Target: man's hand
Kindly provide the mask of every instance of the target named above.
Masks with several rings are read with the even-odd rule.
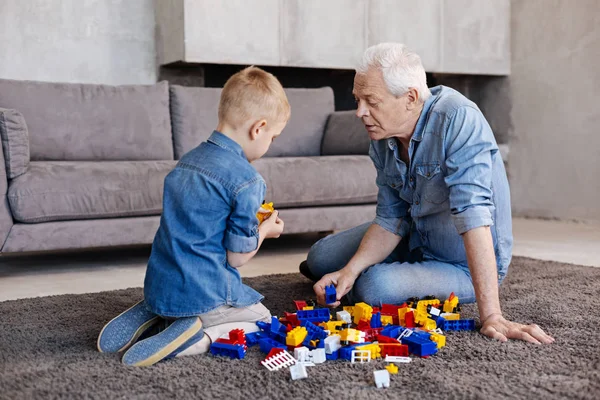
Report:
[[[340,305],[340,301],[350,290],[353,286],[356,279],[357,275],[348,268],[344,268],[338,271],[324,275],[313,287],[314,290],[317,297],[317,302],[322,305],[326,305],[330,307],[336,307]],[[332,284],[336,287],[337,301],[331,304],[325,304],[325,287]]]
[[[480,332],[484,335],[505,343],[509,339],[517,339],[537,344],[550,344],[554,342],[553,338],[545,333],[539,326],[534,324],[526,325],[509,321],[504,318],[501,314],[492,314],[484,321]]]
[[[259,229],[265,231],[265,238],[278,238],[283,231],[284,227],[284,222],[278,216],[278,211],[273,211],[271,215],[260,224]]]

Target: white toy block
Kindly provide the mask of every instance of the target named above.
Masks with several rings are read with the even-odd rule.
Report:
[[[351,362],[353,363],[357,362],[362,363],[369,363],[371,359],[371,351],[369,350],[352,350],[351,355]]]
[[[306,347],[302,346],[304,347],[299,347],[294,349],[294,358],[300,362],[306,362],[310,361],[310,350]]]
[[[336,319],[339,321],[343,321],[350,324],[351,322],[352,324],[352,318],[349,312],[345,311],[340,311],[336,313]]]
[[[433,307],[431,307],[430,312],[431,315],[440,316],[441,312],[442,311],[437,308]]]
[[[311,361],[316,364],[324,363],[326,360],[326,354],[325,349],[321,348],[317,348],[319,349],[315,349],[310,352]]]
[[[373,372],[374,376],[375,384],[377,388],[389,388],[390,384],[390,376],[389,371],[385,370],[377,370]]]
[[[411,358],[409,357],[393,356],[387,355],[385,359],[386,362],[401,363],[407,363],[411,362]]]
[[[261,364],[266,367],[270,371],[274,371],[278,370],[282,368],[286,368],[292,365],[296,364],[296,360],[288,352],[284,350],[284,351],[278,353],[261,361]]]
[[[328,336],[325,340],[325,352],[328,354],[333,354],[333,353],[341,348],[341,337],[338,335],[334,335],[332,336]]]
[[[307,371],[304,364],[298,363],[294,365],[293,365],[289,368],[291,376],[291,379],[294,380],[304,379],[308,377],[307,372]]]

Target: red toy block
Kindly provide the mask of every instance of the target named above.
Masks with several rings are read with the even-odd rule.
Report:
[[[243,329],[234,329],[229,332],[229,339],[220,338],[215,341],[216,343],[220,343],[232,345],[240,345],[244,346],[244,349],[247,349],[246,339],[245,337],[245,333]]]
[[[374,314],[378,312],[380,312],[380,308],[378,307],[372,307],[372,313]]]
[[[383,328],[369,328],[362,331],[365,332],[365,341],[367,342],[371,342],[375,340],[377,340],[376,339]]]
[[[403,344],[395,343],[394,344],[390,343],[380,343],[379,345],[381,349],[381,357],[384,358],[388,355],[393,356],[397,356],[408,357],[409,353],[408,346]]]
[[[300,326],[300,322],[296,314],[292,313],[284,312],[284,319],[287,321],[285,322],[291,324],[292,327],[295,327]]]
[[[380,344],[383,343],[387,343],[396,344],[400,343],[398,340],[390,337],[379,334],[377,336],[377,340]]]
[[[278,348],[272,348],[271,350],[266,357],[265,360],[268,359],[273,356],[279,353],[284,351],[284,349]]]
[[[381,315],[396,316],[397,318],[398,313],[398,309],[407,307],[407,303],[402,303],[404,304],[400,305],[382,304],[381,311]]]
[[[410,328],[414,328],[415,326],[414,315],[413,311],[412,311],[405,313],[405,327]]]
[[[364,320],[360,320],[356,328],[357,329],[363,331],[365,331],[371,329],[370,322],[371,321],[366,320],[362,319]]]
[[[295,300],[293,301],[295,305],[297,310],[303,310],[305,306],[306,308],[307,306],[307,305],[306,301],[300,300]]]

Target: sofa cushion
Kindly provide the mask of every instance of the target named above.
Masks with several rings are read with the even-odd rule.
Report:
[[[267,184],[267,190],[266,201],[273,201],[276,208],[286,208],[312,206],[360,204],[376,202],[377,193],[376,178],[376,171],[369,156],[328,156],[326,157],[297,157],[263,158],[254,162],[253,165],[264,178]]]
[[[341,111],[332,113],[329,117],[323,139],[321,155],[350,155],[355,154],[368,155],[370,143],[370,139],[364,125],[359,118],[356,117],[356,111]]]
[[[25,173],[28,168],[30,160],[28,132],[26,123],[21,113],[15,110],[0,108],[0,135],[4,157],[6,171],[8,179],[12,179]]]
[[[32,223],[48,221],[154,215],[159,215],[162,210],[162,197],[164,178],[176,165],[175,161],[134,161],[124,162],[31,162],[29,171],[10,182],[8,196],[14,219],[21,222]]]
[[[314,89],[307,89],[291,88],[285,89],[291,108],[291,118],[281,136],[274,141],[266,156],[270,157],[291,156],[314,156],[319,155],[325,125],[328,117],[334,110],[334,104],[333,91],[328,87]],[[221,92],[220,88],[187,87],[172,85],[170,89],[175,156],[178,160],[184,154],[194,148],[208,137],[218,124],[218,105]]]
[[[168,83],[164,82],[153,85],[112,86],[104,85],[57,83],[6,80],[0,80],[0,107],[15,109],[20,111],[27,122],[29,133],[31,160],[87,161],[102,160],[173,160],[173,154],[169,107]]]

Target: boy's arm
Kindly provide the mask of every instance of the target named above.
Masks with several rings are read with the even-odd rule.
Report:
[[[253,251],[247,253],[243,253],[233,252],[227,249],[227,260],[229,265],[235,268],[238,268],[244,265],[253,258],[260,248],[262,244],[268,233],[266,229],[263,224],[259,226],[258,231],[259,233],[258,244],[257,248]]]

